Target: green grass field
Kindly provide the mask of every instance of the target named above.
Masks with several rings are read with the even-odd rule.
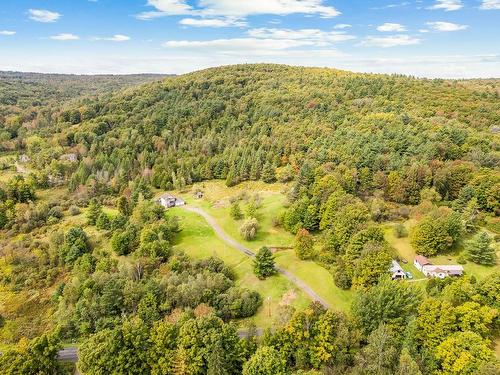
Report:
[[[202,259],[212,256],[216,256],[223,260],[235,273],[237,285],[258,291],[263,298],[264,304],[252,319],[257,327],[266,328],[272,326],[278,317],[280,304],[289,304],[297,309],[303,309],[310,303],[309,299],[287,279],[280,275],[274,276],[262,281],[257,278],[253,273],[252,260],[227,245],[217,237],[212,229],[200,215],[176,208],[171,210],[172,214],[179,217],[182,230],[175,244],[175,249],[182,250],[192,257]],[[247,321],[241,321],[243,326]]]
[[[198,186],[204,191],[205,195],[203,199],[195,199],[191,192],[175,193],[184,198],[189,205],[202,208],[208,213],[215,218],[224,231],[236,240],[256,252],[262,246],[286,248],[276,252],[276,263],[281,267],[288,270],[307,284],[320,296],[328,302],[333,309],[348,310],[353,297],[353,292],[339,289],[334,283],[331,273],[323,267],[312,261],[303,261],[297,258],[292,248],[294,244],[294,236],[283,229],[272,225],[272,219],[285,210],[284,204],[285,198],[283,192],[286,186],[282,184],[267,184],[260,182],[246,182],[230,188],[226,187],[223,181],[210,181]],[[244,220],[236,221],[229,216],[230,199],[237,196],[245,191],[250,196],[257,192],[262,199],[262,204],[258,211],[257,216],[260,226],[258,234],[254,240],[246,241],[240,236],[239,229]],[[245,203],[240,201],[242,210],[244,210]],[[174,212],[180,212],[177,208]],[[237,253],[235,249],[230,250]]]

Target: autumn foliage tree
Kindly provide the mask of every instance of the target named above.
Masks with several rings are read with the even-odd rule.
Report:
[[[295,252],[299,259],[305,260],[313,258],[314,254],[314,240],[312,235],[305,229],[300,229],[297,233],[295,237]]]
[[[413,230],[411,234],[411,242],[418,253],[427,256],[433,256],[445,252],[453,247],[458,241],[462,233],[462,222],[459,214],[449,210],[437,210],[428,215],[421,220]]]

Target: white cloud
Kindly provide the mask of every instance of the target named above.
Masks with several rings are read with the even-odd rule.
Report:
[[[28,10],[29,14],[29,18],[32,20],[39,22],[48,23],[55,22],[62,16],[59,13],[46,10],[38,9],[30,9]]]
[[[309,41],[316,44],[318,46],[324,46],[331,43],[340,42],[355,39],[355,37],[344,32],[340,31],[324,31],[317,29],[302,29],[296,30],[288,29],[266,28],[259,28],[255,29],[252,29],[248,31],[249,36],[256,38],[270,39],[289,40],[300,40]]]
[[[334,29],[343,29],[350,28],[353,26],[349,24],[338,24],[334,26]]]
[[[403,25],[396,23],[385,23],[377,27],[377,30],[381,32],[402,32],[406,31],[406,29]]]
[[[57,35],[55,35],[50,37],[50,39],[62,41],[77,40],[80,38],[76,35],[69,33],[61,33]]]
[[[340,15],[340,12],[332,6],[324,5],[324,0],[263,0],[239,1],[231,0],[197,0],[197,7],[190,6],[186,0],[148,0],[148,5],[154,7],[155,11],[142,12],[135,17],[146,20],[164,16],[181,15],[192,15],[216,17],[223,17],[244,18],[251,15],[259,15],[263,14],[282,15],[296,14],[317,15],[326,18],[330,18]]]
[[[392,4],[384,5],[385,6],[375,7],[374,7],[370,9],[376,10],[380,10],[396,8],[403,7],[410,5],[410,2],[404,1],[404,2]]]
[[[386,48],[400,46],[404,46],[420,44],[421,39],[409,36],[409,35],[402,34],[400,35],[396,35],[380,37],[370,36],[364,39],[360,44],[364,46],[375,47],[379,47]]]
[[[206,68],[232,64],[253,63],[276,63],[305,66],[329,67],[359,72],[403,74],[431,78],[485,78],[500,77],[500,55],[423,55],[419,52],[416,56],[407,54],[396,57],[377,58],[364,55],[347,55],[333,49],[312,49],[271,51],[264,55],[248,54],[241,50],[239,54],[219,53],[215,47],[209,53],[179,49],[171,50],[157,49],[146,55],[137,53],[132,50],[125,50],[118,55],[104,51],[90,53],[86,50],[76,49],[69,50],[64,55],[42,54],[36,59],[32,59],[29,50],[23,51],[24,58],[9,54],[0,58],[0,70],[33,71],[49,73],[104,74],[125,74],[149,72],[154,73],[173,73],[180,74]]]
[[[14,31],[6,30],[2,30],[4,31],[0,31],[0,35],[7,36],[11,36],[16,34],[16,32]]]
[[[500,10],[500,0],[483,0],[482,5],[481,3],[480,9],[487,10],[496,10],[494,9]]]
[[[246,1],[224,0],[199,0],[199,5],[203,8],[205,13],[209,14],[244,17],[249,15],[268,14],[286,15],[291,14],[316,14],[328,18],[337,16],[341,13],[333,7],[325,5],[323,0],[256,0]]]
[[[237,19],[231,18],[211,18],[207,19],[207,18],[202,19],[188,18],[183,18],[179,23],[184,26],[201,27],[213,27],[217,28],[226,27],[243,27],[248,26],[246,22]]]
[[[427,9],[437,10],[441,9],[445,11],[455,11],[460,9],[463,8],[463,4],[461,0],[436,0],[436,4],[435,4]]]
[[[157,11],[163,13],[163,15],[182,15],[191,14],[194,9],[189,5],[188,5],[186,0],[148,0],[147,4],[157,9]]]
[[[116,34],[111,37],[96,37],[92,38],[92,40],[99,41],[105,41],[120,42],[124,42],[129,40],[132,39],[128,36],[120,34]]]
[[[163,44],[164,47],[177,49],[196,50],[204,49],[205,50],[215,50],[219,53],[236,54],[247,54],[253,51],[265,55],[277,51],[287,50],[287,49],[314,45],[314,42],[301,40],[271,39],[249,38],[233,38],[231,39],[219,39],[203,41],[190,41],[186,40],[174,41],[168,41]]]
[[[438,22],[427,22],[427,24],[432,30],[440,32],[452,32],[457,31],[464,30],[468,28],[468,25],[462,25],[448,22],[444,22],[440,21]]]

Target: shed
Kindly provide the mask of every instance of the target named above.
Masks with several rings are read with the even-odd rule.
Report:
[[[65,154],[61,155],[59,159],[62,161],[66,161],[75,162],[78,160],[78,157],[76,153],[67,153],[69,154]]]
[[[392,260],[390,269],[388,270],[390,271],[392,280],[399,280],[404,279],[406,278],[406,274],[402,267],[400,265],[396,260]]]
[[[25,154],[23,154],[19,156],[19,161],[22,163],[26,163],[30,161],[30,157],[27,155]]]

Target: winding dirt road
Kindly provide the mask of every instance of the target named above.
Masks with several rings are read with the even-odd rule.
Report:
[[[254,258],[256,253],[244,246],[228,235],[218,224],[215,219],[203,210],[197,207],[181,206],[184,210],[192,212],[202,216],[213,229],[219,238],[229,245],[247,256]],[[329,304],[317,294],[305,282],[298,278],[290,272],[280,267],[276,267],[277,271],[293,283],[313,300],[321,303],[324,307],[328,308]]]

